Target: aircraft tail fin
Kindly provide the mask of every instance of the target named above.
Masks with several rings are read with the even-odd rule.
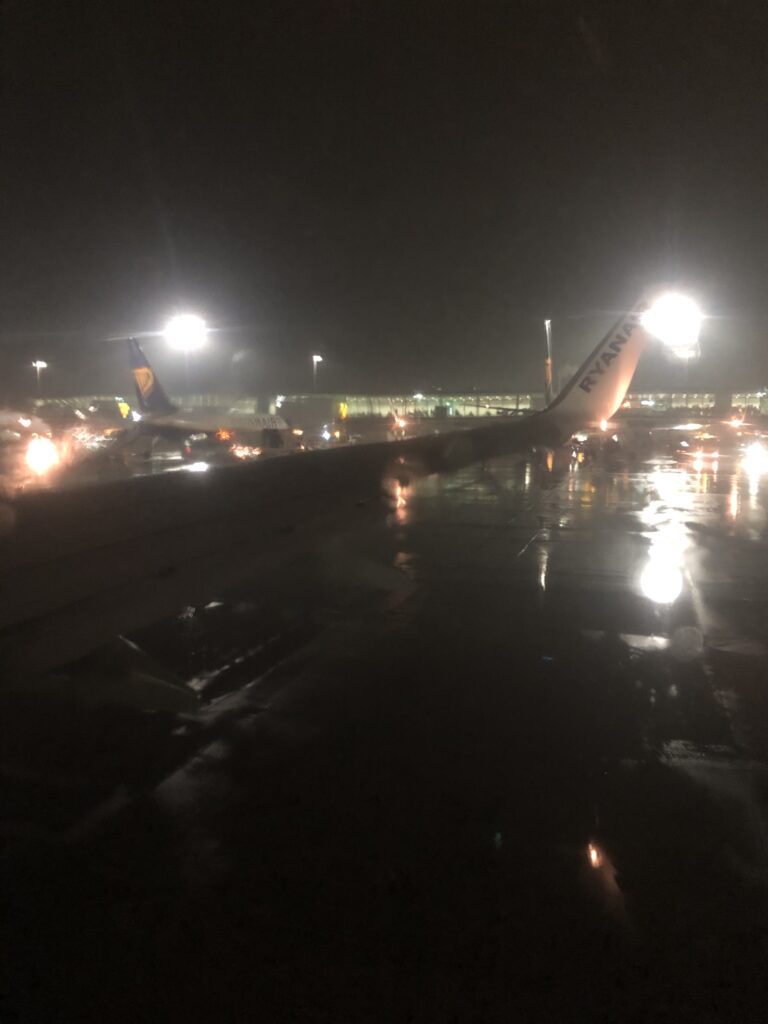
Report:
[[[176,408],[170,400],[151,367],[146,356],[135,338],[128,338],[130,364],[134,379],[139,407],[142,414],[166,415],[174,412]]]
[[[556,398],[547,406],[542,415],[555,421],[565,427],[572,422],[578,425],[594,425],[610,419],[622,405],[648,338],[646,331],[641,322],[642,314],[647,307],[647,302],[641,299],[632,310],[619,318]]]

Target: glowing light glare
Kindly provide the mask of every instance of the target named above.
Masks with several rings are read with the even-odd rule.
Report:
[[[18,419],[18,423],[25,429],[31,426],[31,422],[32,422],[30,418],[21,415]]]
[[[170,346],[180,351],[189,352],[200,349],[206,344],[207,328],[205,321],[199,316],[192,314],[183,314],[172,317],[167,324],[164,331],[164,335]]]
[[[742,466],[750,476],[758,476],[768,472],[768,451],[761,442],[756,441],[747,447],[742,460]]]
[[[230,446],[230,452],[238,459],[244,460],[259,457],[262,453],[262,448],[240,444],[234,444]]]
[[[58,451],[53,441],[46,437],[34,436],[28,443],[26,454],[27,467],[37,476],[42,476],[58,465],[60,458]]]
[[[743,424],[744,420],[737,417],[732,417],[729,422],[730,426],[735,429],[739,429]]]
[[[48,368],[48,365],[46,361],[37,359],[32,362],[32,367],[39,371],[40,370]]]
[[[316,366],[320,363],[324,361],[322,356],[318,354],[314,354],[312,357],[313,364]]]
[[[600,429],[602,432],[606,432],[608,428],[608,423],[606,419],[601,419],[599,425]]]
[[[602,858],[600,851],[594,843],[588,843],[588,855],[590,866],[595,869],[601,866]]]
[[[95,451],[105,447],[109,439],[109,432],[99,433],[90,432],[86,427],[74,428],[70,436],[75,442],[90,451]]]
[[[185,467],[189,472],[198,473],[206,472],[209,468],[209,464],[205,462],[195,462]]]
[[[682,521],[671,520],[667,523],[654,535],[649,552],[649,556],[652,560],[664,562],[671,565],[681,566],[685,552],[690,545],[690,534]]]
[[[416,392],[413,396],[414,400],[420,401],[424,399],[424,395],[420,392]]]
[[[408,496],[409,490],[407,486],[395,480],[392,492],[395,519],[398,524],[402,524],[406,522],[408,518]]]
[[[686,359],[696,354],[699,335],[703,318],[703,314],[695,302],[688,297],[677,293],[665,293],[655,300],[649,309],[644,312],[641,319],[642,326],[651,334],[660,340],[678,357]]]
[[[400,429],[404,429],[406,426],[406,420],[403,418],[398,418],[397,421],[397,425]]]
[[[640,578],[640,587],[644,595],[656,604],[671,604],[679,597],[682,590],[683,582],[682,572],[678,566],[653,557],[646,566]]]

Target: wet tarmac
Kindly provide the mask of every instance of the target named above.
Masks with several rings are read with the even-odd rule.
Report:
[[[387,517],[331,539],[279,569],[133,635],[141,656],[110,648],[27,688],[3,692],[3,1021],[177,1020],[196,1021],[756,1021],[764,1018],[768,940],[768,695],[765,643],[768,602],[768,480],[725,461],[698,471],[659,456],[638,463],[547,468],[545,461],[509,460],[392,487]],[[160,678],[186,687],[162,690]]]

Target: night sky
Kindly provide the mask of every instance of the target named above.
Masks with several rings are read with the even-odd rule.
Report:
[[[560,365],[582,359],[613,310],[620,311],[649,282],[669,280],[692,288],[713,320],[705,326],[702,361],[690,371],[689,387],[768,383],[765,318],[768,314],[768,5],[727,0],[555,3],[308,0],[274,3],[174,2],[73,3],[3,0],[3,50],[0,287],[0,365],[6,392],[32,385],[31,357],[48,358],[47,388],[58,393],[129,389],[122,345],[102,339],[125,332],[153,330],[175,309],[193,309],[221,328],[194,372],[211,387],[244,391],[309,389],[311,352],[324,353],[323,385],[329,389],[540,388],[541,317],[552,317]],[[658,354],[646,359],[639,383],[677,385],[682,375]],[[182,381],[181,367],[159,340],[146,343],[172,389]]]

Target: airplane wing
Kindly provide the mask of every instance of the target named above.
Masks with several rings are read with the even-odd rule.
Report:
[[[610,418],[622,403],[646,341],[639,305],[616,322],[555,401],[546,409],[523,419],[425,437],[297,454],[236,467],[138,478],[73,489],[25,493],[0,508],[0,565],[10,585],[0,590],[0,673],[38,672],[81,656],[114,635],[148,624],[184,605],[209,600],[213,590],[224,589],[268,566],[312,549],[323,537],[381,514],[383,482],[406,473],[429,473],[454,470],[480,460],[564,442],[575,430]]]

